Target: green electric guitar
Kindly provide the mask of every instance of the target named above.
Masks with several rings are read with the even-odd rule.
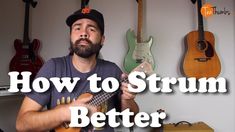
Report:
[[[147,41],[142,41],[142,22],[143,14],[142,9],[143,7],[142,0],[138,0],[138,23],[137,32],[137,36],[135,36],[135,32],[133,30],[129,29],[126,34],[127,39],[129,48],[126,56],[124,62],[124,67],[126,71],[127,72],[129,73],[131,71],[140,64],[145,61],[151,64],[154,70],[155,64],[152,53],[151,52],[151,48],[153,41],[153,37],[152,39],[151,35]]]

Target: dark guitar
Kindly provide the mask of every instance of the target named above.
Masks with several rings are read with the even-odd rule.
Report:
[[[187,51],[184,58],[183,65],[183,70],[184,74],[188,77],[194,77],[198,78],[207,77],[217,77],[219,74],[221,70],[221,66],[220,61],[216,53],[215,48],[215,41],[214,36],[211,32],[207,31],[204,31],[203,24],[203,18],[200,11],[202,6],[202,4],[201,0],[197,0],[198,20],[198,31],[193,31],[187,34],[185,39],[186,43]]]
[[[16,71],[20,72],[24,71],[28,71],[32,72],[31,79],[33,79],[43,64],[43,61],[41,57],[39,55],[38,57],[38,52],[40,45],[40,43],[38,39],[34,39],[31,43],[30,41],[28,33],[29,31],[29,13],[30,5],[32,5],[32,7],[36,7],[37,2],[35,2],[32,0],[23,0],[24,3],[25,1],[25,13],[24,28],[23,43],[21,40],[17,39],[14,41],[14,45],[16,52],[15,56],[12,59],[10,63],[10,68],[9,66],[10,71]]]
[[[111,93],[101,92],[99,93],[95,95],[94,94],[93,97],[89,103],[87,104],[94,106],[98,108],[98,111],[103,112],[106,112],[104,111],[103,111],[101,105],[116,94],[116,92]],[[145,61],[145,62],[142,63],[134,69],[132,70],[134,71],[145,72],[145,74],[150,75],[153,71],[151,64]],[[54,130],[57,132],[80,132],[81,130],[81,128],[70,128],[68,124],[70,123],[63,123],[63,124]],[[90,93],[85,93],[83,94],[78,97],[78,99],[85,98],[91,96],[92,96],[92,94]],[[125,80],[121,80],[123,81],[127,81],[127,79],[123,79]],[[97,129],[99,129],[98,127]]]

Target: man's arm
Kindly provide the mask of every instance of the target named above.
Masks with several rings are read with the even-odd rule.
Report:
[[[137,104],[134,99],[130,99],[128,100],[122,99],[121,102],[122,110],[124,110],[128,108],[131,109],[129,110],[135,113],[135,114],[139,112],[139,108]]]
[[[135,113],[135,114],[139,112],[139,108],[137,104],[134,99],[135,99],[136,94],[135,93],[131,93],[128,89],[128,83],[124,82],[122,82],[122,86],[121,87],[122,91],[121,100],[121,110],[124,110],[128,108],[131,109],[129,110]]]
[[[56,107],[55,109],[42,111],[43,107],[39,104],[33,100],[28,97],[25,97],[22,104],[19,112],[17,118],[16,123],[16,127],[17,131],[44,131],[52,129],[58,126],[64,121],[66,120],[66,115],[62,115],[64,112],[64,114],[69,113],[64,111],[66,111],[66,107]]]
[[[90,107],[87,109],[95,109],[88,106],[85,104],[93,97],[89,97],[81,99],[78,100],[78,99],[70,104],[60,105],[53,109],[49,110],[42,111],[43,107],[44,106],[42,106],[33,100],[28,97],[24,97],[26,98],[24,99],[21,107],[17,117],[16,126],[17,131],[21,132],[22,131],[47,131],[55,128],[60,125],[64,122],[70,121],[71,116],[69,107],[72,106],[79,106]]]

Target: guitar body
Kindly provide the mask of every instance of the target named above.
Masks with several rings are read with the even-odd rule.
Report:
[[[135,34],[133,30],[129,29],[126,34],[126,38],[127,38],[129,49],[124,61],[124,66],[125,70],[129,73],[130,72],[140,64],[145,61],[146,61],[151,64],[154,69],[155,65],[155,64],[152,53],[151,52],[151,47],[153,42],[153,38],[151,37],[149,37],[148,41],[140,43],[137,42],[137,37],[136,39]]]
[[[14,42],[14,46],[16,51],[16,53],[12,59],[10,63],[10,71],[16,71],[20,72],[24,71],[28,71],[32,72],[32,77],[36,77],[35,76],[43,64],[43,61],[41,57],[39,56],[38,55],[38,50],[40,46],[40,44],[39,40],[35,39],[34,38],[33,42],[29,45],[32,46],[30,51],[28,45],[23,45],[23,44],[20,39],[16,39]],[[33,56],[30,56],[31,53],[29,52],[33,52]]]
[[[196,77],[198,80],[198,78],[207,77],[217,77],[219,74],[221,70],[221,65],[218,57],[215,51],[215,41],[214,36],[211,32],[205,31],[204,32],[204,41],[199,41],[199,35],[198,31],[193,31],[189,33],[188,33],[186,37],[186,44],[187,50],[184,59],[183,64],[183,68],[184,74],[188,77]]]

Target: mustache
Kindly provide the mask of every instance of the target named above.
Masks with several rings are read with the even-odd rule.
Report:
[[[86,41],[86,42],[91,44],[93,42],[87,38],[81,38],[77,40],[76,39],[75,44],[78,44],[82,41]]]

